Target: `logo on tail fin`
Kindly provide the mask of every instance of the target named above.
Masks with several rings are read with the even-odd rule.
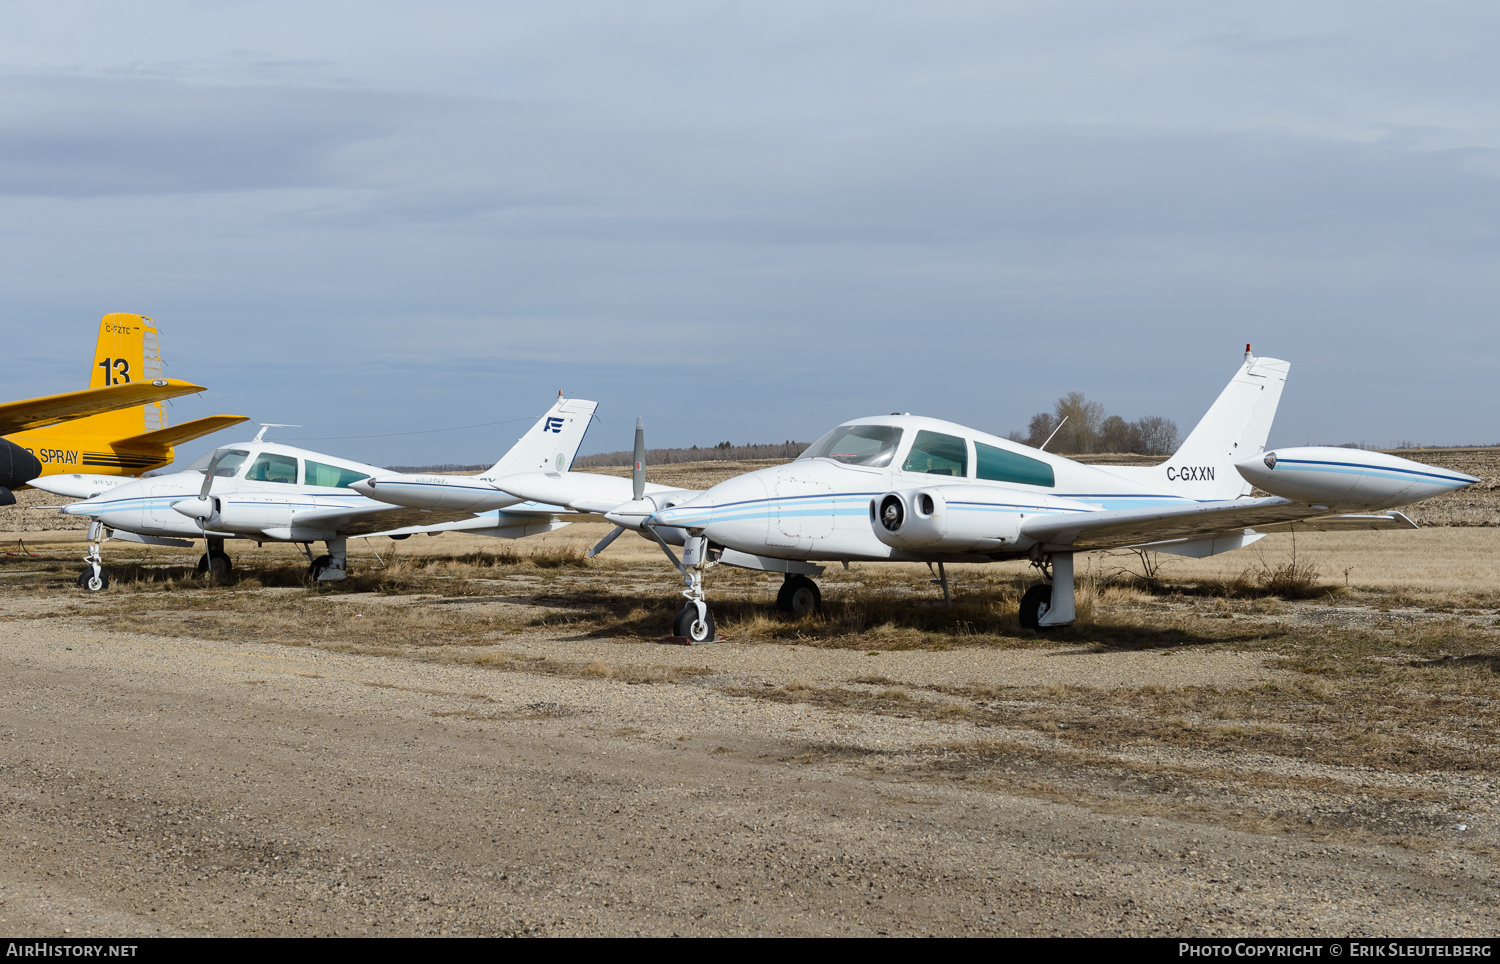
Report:
[[[563,418],[554,416],[545,418],[544,432],[561,433],[564,422]]]

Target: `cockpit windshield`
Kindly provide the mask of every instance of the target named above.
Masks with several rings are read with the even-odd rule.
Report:
[[[826,434],[800,455],[798,459],[829,458],[848,464],[876,467],[883,467],[889,465],[901,441],[902,429],[892,426],[870,425],[842,425]]]
[[[189,465],[185,471],[192,471],[200,473],[206,473],[208,467],[216,456],[220,456],[214,472],[214,477],[233,477],[239,468],[249,456],[249,452],[236,450],[216,450],[206,454]]]

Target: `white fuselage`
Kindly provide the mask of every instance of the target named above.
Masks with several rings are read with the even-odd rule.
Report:
[[[1223,499],[1195,499],[1171,490],[1191,476],[1238,471],[1240,497],[1249,497],[1252,484],[1307,508],[1300,518],[1353,510],[1367,511],[1404,505],[1473,484],[1476,478],[1379,453],[1329,448],[1281,449],[1224,467],[1178,466],[1176,456],[1158,466],[1122,468],[1086,465],[952,423],[923,417],[894,416],[855,420],[830,432],[826,440],[853,426],[888,433],[899,432],[900,441],[878,465],[851,464],[858,452],[818,454],[822,439],[795,462],[735,477],[649,517],[650,525],[677,527],[743,553],[799,560],[991,561],[1067,547],[1039,543],[1025,532],[1037,530],[1038,517],[1234,503]],[[876,517],[894,501],[901,518],[894,531],[880,525]],[[1219,540],[1213,552],[1243,543]]]
[[[91,517],[110,528],[148,536],[195,539],[209,536],[298,541],[326,540],[337,535],[326,528],[298,525],[298,516],[325,510],[381,506],[346,487],[349,480],[384,471],[376,467],[272,443],[258,442],[223,447],[214,453],[244,453],[244,458],[223,477],[215,477],[209,494],[215,512],[206,525],[199,522],[201,516],[185,510],[198,500],[205,477],[201,469],[139,479],[115,487],[88,500],[65,507],[64,512]],[[262,456],[274,458],[278,472],[265,471]],[[308,479],[345,482],[341,485],[307,485]],[[267,478],[249,478],[253,473]]]
[[[985,540],[984,536],[1014,531],[1016,521],[1030,515],[1148,507],[1193,502],[1152,485],[1113,473],[1106,467],[1085,465],[949,422],[916,415],[859,419],[844,425],[889,427],[901,431],[901,441],[883,465],[850,464],[832,457],[802,457],[791,463],[750,472],[713,486],[697,497],[656,513],[652,524],[680,527],[704,534],[712,541],[746,553],[804,560],[915,560],[942,559],[982,561],[1025,555],[1028,545]],[[933,552],[888,545],[874,534],[872,503],[889,492],[940,486],[951,496],[945,501],[954,526],[979,534],[963,549]],[[1003,451],[1035,465],[1027,475],[1050,475],[1051,484],[1009,483],[1002,479],[982,478],[979,446]],[[965,456],[962,475],[954,463],[938,469],[912,453],[921,431],[962,441]],[[952,491],[971,486],[974,499],[954,499]]]

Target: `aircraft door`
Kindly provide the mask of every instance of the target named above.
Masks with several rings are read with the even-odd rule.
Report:
[[[171,507],[171,503],[177,499],[191,497],[181,491],[180,486],[164,482],[147,482],[147,493],[150,498],[146,501],[145,522],[146,527],[163,532],[179,530],[190,521]]]
[[[833,536],[835,518],[831,487],[827,484],[793,476],[780,476],[776,482],[776,510],[768,520],[767,542],[771,545],[810,547],[813,542]]]

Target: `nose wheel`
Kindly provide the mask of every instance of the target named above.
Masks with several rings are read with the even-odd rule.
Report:
[[[714,621],[707,605],[700,600],[688,602],[675,618],[673,624],[673,635],[685,638],[695,644],[715,641]]]

